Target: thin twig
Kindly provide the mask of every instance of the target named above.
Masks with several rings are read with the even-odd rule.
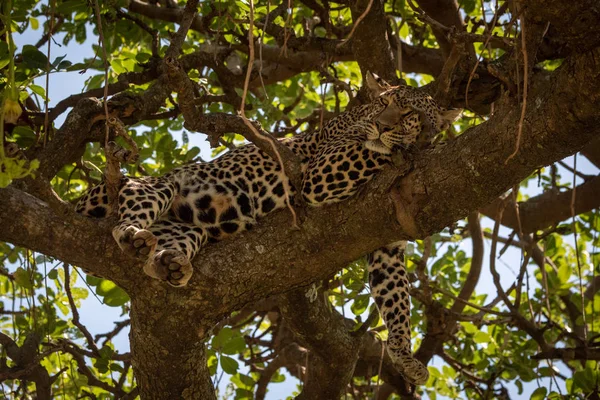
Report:
[[[105,68],[104,75],[104,91],[103,98],[105,115],[106,119],[105,130],[105,146],[107,146],[109,139],[109,128],[108,123],[109,115],[107,99],[108,97],[108,74],[109,68],[106,50],[104,37],[103,33],[101,16],[100,9],[98,4],[98,0],[94,0],[94,5],[96,16],[100,42],[103,53],[103,63]]]
[[[52,38],[53,34],[61,27],[64,22],[64,17],[60,17],[56,18],[55,16],[55,23],[53,24],[53,28],[49,29],[49,31],[44,34],[34,46],[37,48],[39,48]],[[52,6],[53,8],[55,4],[55,0],[52,0]],[[54,12],[54,10],[51,11]]]
[[[496,249],[497,243],[497,238],[499,234],[499,229],[501,224],[502,218],[504,211],[504,202],[499,208],[496,215],[495,222],[492,235],[492,241],[490,253],[490,269],[493,279],[494,284],[496,287],[498,294],[511,311],[515,308],[514,307],[506,293],[503,289],[500,282],[500,278],[495,266]]]
[[[366,9],[365,10],[359,17],[355,22],[350,32],[346,38],[346,39],[337,44],[336,48],[340,48],[341,47],[349,41],[353,35],[358,25],[364,20],[371,9],[373,4],[373,0],[369,0],[369,2]]]
[[[77,363],[79,372],[87,377],[88,384],[94,386],[101,388],[116,395],[120,398],[126,394],[121,388],[115,387],[103,381],[99,380],[86,364],[85,359],[79,348],[73,344],[65,340],[59,339],[61,346],[59,346],[62,351],[70,354]]]
[[[95,335],[95,341],[98,342],[103,338],[105,339],[104,342],[105,343],[109,341],[121,332],[121,330],[130,325],[130,319],[125,319],[127,320],[119,321],[114,321],[115,327],[112,331],[102,334]]]
[[[44,112],[44,139],[43,144],[45,148],[48,140],[49,132],[49,111],[48,107],[49,99],[49,91],[50,69],[50,59],[52,38],[54,26],[54,14],[55,0],[50,0],[50,5],[51,13],[49,22],[49,26],[47,48],[46,78],[45,83],[45,94],[44,103],[45,107]]]
[[[92,336],[85,326],[80,322],[79,313],[74,301],[71,290],[70,281],[70,271],[69,264],[65,263],[64,265],[65,281],[65,291],[67,295],[68,301],[71,308],[72,316],[72,322],[82,333],[85,337],[87,341],[87,346],[92,352],[95,356],[99,357],[100,355],[98,347],[96,345]]]
[[[582,279],[582,271],[578,243],[576,218],[575,209],[576,196],[577,160],[577,153],[575,153],[573,159],[573,170],[574,170],[572,187],[573,186],[570,206],[571,210],[572,224],[574,239],[575,252],[577,260],[578,273],[579,283],[579,287],[581,302],[581,313],[584,330],[584,339],[588,340],[587,339],[588,334],[587,330],[587,326],[585,308],[585,300]]]
[[[127,19],[133,22],[150,35],[152,39],[152,47],[151,49],[153,57],[159,57],[159,52],[158,54],[159,46],[159,38],[158,31],[149,27],[148,25],[141,20],[135,16],[123,11],[118,7],[116,9],[116,14],[122,18]]]
[[[381,374],[383,362],[385,351],[385,346],[383,341],[381,341],[381,352],[378,369],[377,378],[377,386],[375,390],[373,398],[376,399],[379,391],[380,384],[381,378]]]
[[[523,72],[523,99],[522,103],[520,119],[519,119],[517,135],[514,152],[507,158],[504,164],[506,165],[518,152],[520,147],[521,138],[522,134],[523,124],[525,116],[527,104],[528,84],[529,66],[528,59],[528,55],[526,47],[526,42],[525,19],[523,15],[520,17],[521,23],[521,47],[523,58],[523,63],[524,67]]]
[[[262,29],[262,33],[259,42],[259,76],[263,90],[268,101],[269,97],[266,90],[262,72],[263,70],[263,49],[264,43],[265,29]],[[270,9],[270,0],[267,0],[267,6],[264,26],[267,26],[268,24]]]
[[[106,160],[105,180],[109,202],[109,214],[115,215],[118,207],[118,194],[120,181],[122,176],[119,163],[112,156],[108,150],[109,146],[110,131],[109,122],[108,99],[109,73],[109,67],[104,35],[103,36],[102,20],[98,0],[94,0],[94,7],[97,21],[97,25],[99,36],[100,45],[103,54],[104,74],[104,82],[103,101],[105,124],[105,138],[104,145]]]
[[[467,301],[469,300],[474,292],[475,288],[479,281],[483,262],[484,250],[484,241],[483,232],[481,228],[479,212],[475,211],[470,213],[467,220],[470,234],[471,232],[472,246],[473,248],[471,266],[464,283],[458,296],[459,299]],[[452,312],[459,314],[463,311],[466,303],[456,302],[451,307]]]
[[[245,115],[245,102],[247,95],[254,59],[254,36],[253,32],[254,24],[254,5],[253,0],[250,0],[249,4],[250,8],[250,24],[248,32],[249,50],[249,55],[247,68],[242,95],[242,99],[239,114],[245,124],[254,134],[259,139],[269,143],[276,157],[282,171],[285,173],[285,169],[283,160],[278,150],[273,141],[261,134]],[[291,204],[289,183],[284,179],[284,184],[285,202],[293,217],[293,226],[298,228],[298,221],[296,213]],[[296,188],[296,190],[301,190],[301,188]]]
[[[468,301],[458,296],[447,290],[437,286],[431,286],[434,292],[437,292],[443,295],[451,298],[455,300],[455,305],[457,301],[465,306],[467,306],[476,309],[487,314],[491,314],[499,316],[507,317],[511,317],[511,314],[504,312],[494,310],[489,306],[481,306]],[[462,314],[461,317],[471,316],[472,315]],[[479,313],[474,315],[475,316],[479,316]],[[412,290],[411,293],[412,296]]]
[[[373,308],[366,320],[363,323],[357,330],[351,333],[353,336],[360,337],[365,334],[368,330],[370,326],[375,320],[375,319],[379,317],[379,312],[378,314],[377,308]]]

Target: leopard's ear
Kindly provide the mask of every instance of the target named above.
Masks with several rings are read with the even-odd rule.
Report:
[[[392,87],[384,80],[375,74],[368,71],[366,75],[366,84],[369,94],[370,98],[373,99],[377,98],[380,94]]]

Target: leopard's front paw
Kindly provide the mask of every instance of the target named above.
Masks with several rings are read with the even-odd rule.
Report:
[[[175,287],[185,286],[193,274],[193,269],[190,261],[184,253],[176,250],[162,250],[146,263],[143,270],[150,276],[159,280],[166,281],[171,285]]]
[[[143,229],[139,229],[130,225],[123,231],[118,227],[113,230],[113,236],[124,253],[132,257],[144,260],[154,253],[157,243],[157,239],[150,231]]]

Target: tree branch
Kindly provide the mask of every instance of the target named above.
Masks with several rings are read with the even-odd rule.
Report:
[[[303,345],[310,349],[304,387],[297,399],[336,399],[342,396],[353,375],[354,367],[358,358],[359,343],[361,338],[354,337],[350,333],[351,325],[347,326],[347,321],[329,304],[324,292],[321,288],[312,300],[307,297],[307,288],[301,288],[283,296],[280,305],[280,310]]]
[[[559,359],[566,362],[573,360],[600,360],[600,348],[576,347],[578,348],[554,348],[550,350],[541,352],[531,357],[531,358],[536,360],[551,359]]]
[[[523,233],[531,233],[554,225],[572,217],[571,203],[573,195],[573,189],[557,193],[552,191],[548,191],[542,194],[518,203],[520,221]],[[578,215],[592,210],[600,206],[600,176],[597,176],[576,187],[575,208],[575,214]],[[502,224],[513,229],[517,229],[518,225],[518,218],[514,207],[508,207],[505,211],[502,220]],[[481,209],[484,214],[491,217],[494,216],[501,200],[498,199]]]

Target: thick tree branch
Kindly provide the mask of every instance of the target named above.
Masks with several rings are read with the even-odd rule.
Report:
[[[503,215],[502,224],[513,229],[518,229],[519,217],[521,228],[523,233],[530,233],[553,225],[572,217],[571,203],[573,196],[573,189],[558,193],[549,191],[525,201],[518,203],[519,215],[518,217],[514,207],[507,207]],[[575,208],[576,215],[590,211],[600,206],[600,176],[597,176],[576,187]],[[494,216],[502,200],[498,199],[481,209],[484,214],[490,217]]]
[[[129,3],[128,10],[135,13],[154,19],[178,23],[180,24],[185,15],[185,8],[174,8],[160,7],[137,0],[131,0]],[[217,13],[204,16],[195,15],[190,24],[192,30],[204,33],[210,32],[208,26],[212,18]]]
[[[529,0],[524,3],[529,18],[533,18],[543,24],[549,23],[549,27],[553,30],[548,32],[551,36],[555,33],[565,44],[568,52],[576,51],[582,53],[593,49],[600,45],[600,38],[597,34],[597,28],[600,23],[600,8],[596,0],[585,0],[574,2],[566,2],[559,0]]]
[[[594,140],[587,146],[582,150],[582,154],[593,164],[600,169],[600,137]]]
[[[600,360],[600,348],[577,347],[579,348],[554,348],[550,350],[541,352],[531,357],[533,359],[539,360],[550,359],[559,359],[564,361],[579,360]]]
[[[455,28],[457,32],[462,32],[464,29],[464,24],[462,20],[456,0],[417,0],[418,5],[420,6],[427,15],[447,28]],[[446,58],[450,54],[452,47],[452,43],[448,40],[447,31],[435,25],[431,25],[432,31]],[[474,57],[474,51],[472,45],[469,43],[469,53]]]
[[[387,35],[387,22],[384,10],[384,2],[381,0],[371,0],[371,8],[364,18],[356,27],[355,32],[351,41],[352,51],[356,60],[360,66],[364,77],[367,71],[375,73],[389,82],[394,83],[397,81],[395,70],[395,66],[390,44]],[[358,0],[351,9],[353,20],[356,22],[369,6],[370,0]],[[345,44],[342,46],[347,46],[350,44]]]
[[[329,303],[323,290],[318,290],[314,299],[307,295],[307,288],[301,288],[283,296],[280,305],[280,310],[303,345],[309,349],[307,374],[302,392],[296,399],[336,399],[342,396],[353,375],[355,365],[358,358],[359,343],[361,338],[350,335],[351,326]]]

